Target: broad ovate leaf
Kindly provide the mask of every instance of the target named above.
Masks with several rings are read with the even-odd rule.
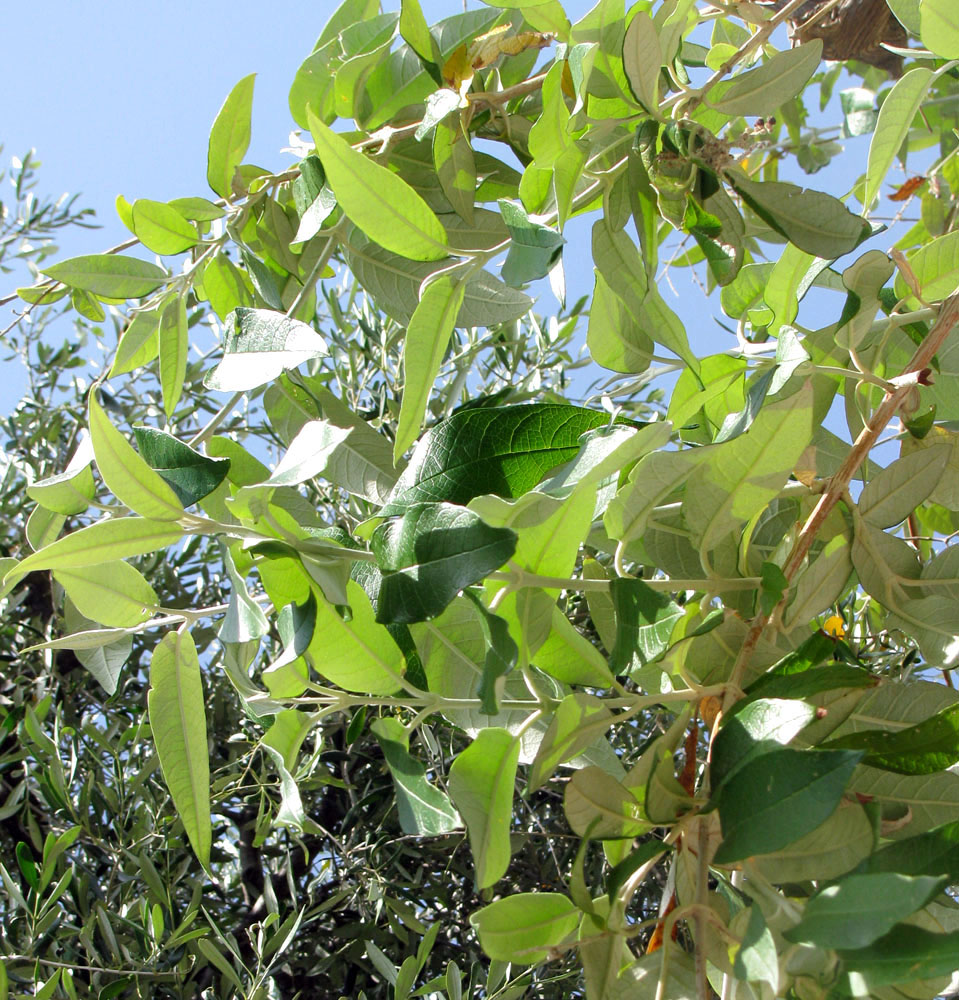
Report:
[[[343,211],[369,237],[392,252],[414,260],[439,260],[448,255],[446,231],[432,210],[416,191],[400,177],[350,146],[346,140],[323,124],[308,107],[307,116],[316,147],[329,183]]]
[[[47,267],[42,273],[73,288],[87,291],[100,296],[119,299],[138,298],[149,294],[164,284],[168,277],[167,272],[156,265],[136,258],[107,254],[75,257]]]
[[[215,369],[204,378],[205,385],[210,389],[233,392],[253,389],[278,377],[281,372],[328,353],[326,341],[308,325],[273,310],[237,307],[228,319],[223,343],[224,356]]]
[[[119,501],[141,516],[156,521],[175,521],[184,514],[183,506],[171,487],[148,465],[127,440],[110,422],[98,400],[94,391],[89,395],[89,425],[97,466],[104,481]]]
[[[135,626],[150,618],[158,602],[154,589],[138,570],[128,563],[117,560],[92,566],[54,571],[54,575],[82,615],[91,620],[110,627],[125,628]]]

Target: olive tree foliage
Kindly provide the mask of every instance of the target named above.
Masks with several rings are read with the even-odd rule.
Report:
[[[959,702],[950,678],[959,657],[959,235],[956,231],[959,19],[952,0],[839,0],[717,4],[604,0],[572,24],[558,0],[502,0],[428,25],[416,0],[384,13],[373,0],[345,0],[296,74],[289,94],[298,164],[275,172],[247,163],[254,77],[239,80],[211,127],[207,197],[116,202],[133,239],[111,251],[47,263],[19,294],[26,314],[63,301],[91,325],[114,321],[119,340],[75,417],[77,449],[33,458],[30,521],[1,564],[10,638],[26,676],[4,702],[2,990],[42,996],[277,996],[700,998],[936,997],[949,988],[959,952],[959,911],[950,887],[959,873]],[[724,314],[711,333],[686,329],[660,284],[688,270],[709,294],[701,309]],[[856,135],[869,136],[851,193],[799,186]],[[587,252],[595,272],[589,301],[545,312]],[[883,232],[889,176],[914,225]],[[604,384],[591,396],[575,344],[583,340]],[[843,70],[839,129],[820,124]],[[895,164],[922,165],[904,185]]]

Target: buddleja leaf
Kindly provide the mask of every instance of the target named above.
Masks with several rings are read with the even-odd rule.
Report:
[[[814,829],[832,814],[839,802],[853,770],[863,756],[861,752],[837,750],[803,751],[786,748],[764,754],[741,767],[724,785],[719,795],[719,808],[724,838],[714,857],[716,864],[727,864],[755,854],[770,853],[793,842]]]
[[[251,134],[251,120],[253,93],[256,74],[250,74],[239,81],[231,91],[217,115],[210,133],[208,151],[207,179],[210,186],[219,196],[231,198],[233,177],[248,148]]]
[[[728,175],[732,185],[750,207],[771,227],[800,249],[814,256],[826,259],[833,259],[851,251],[871,234],[870,224],[849,211],[838,199],[819,191],[803,189],[793,184],[773,181],[754,181],[739,175]]]
[[[230,460],[225,458],[209,458],[165,432],[151,427],[137,426],[133,428],[138,450],[149,466],[156,471],[170,486],[184,506],[192,505],[215,490],[226,476],[230,468]]]
[[[84,290],[107,297],[121,299],[138,298],[149,294],[161,286],[168,278],[167,273],[157,265],[135,258],[116,255],[103,254],[76,257],[50,266],[40,273],[74,288]]]
[[[150,666],[150,687],[148,698],[150,724],[163,776],[194,851],[203,866],[209,869],[211,845],[209,750],[207,746],[205,706],[197,651],[191,634],[167,633],[154,652]]]
[[[425,766],[409,754],[408,746],[409,734],[397,718],[383,717],[372,722],[371,729],[381,746],[393,779],[397,795],[397,805],[401,827],[405,833],[420,835],[434,835],[448,832],[461,826],[460,818],[446,794],[427,780]]]
[[[579,436],[610,422],[607,414],[578,407],[550,404],[463,410],[434,427],[423,436],[380,514],[384,516],[399,514],[415,503],[442,502],[463,505],[480,494],[491,493],[507,497],[517,497],[528,491],[552,469],[574,457],[580,449]]]
[[[158,521],[175,520],[183,515],[184,509],[177,496],[162,478],[147,465],[125,438],[110,422],[97,399],[94,391],[89,396],[89,425],[97,466],[104,481],[120,502],[142,516]]]
[[[466,823],[476,870],[476,888],[485,888],[494,884],[506,872],[511,854],[510,835],[515,780],[520,748],[519,739],[503,729],[489,728],[480,731],[472,744],[456,758],[450,770],[449,783],[450,796]]]
[[[322,123],[308,107],[307,112],[311,132],[330,185],[344,211],[355,224],[380,245],[402,256],[417,260],[439,260],[447,255],[447,234],[431,208],[402,178],[351,147],[345,140]]]
[[[508,528],[490,527],[471,511],[453,505],[424,503],[411,506],[401,517],[385,522],[376,528],[371,538],[371,547],[380,568],[381,578],[377,601],[376,621],[387,623],[409,623],[426,620],[439,615],[462,589],[483,579],[506,562],[514,554],[517,534]]]
[[[304,362],[328,354],[326,341],[306,324],[271,310],[237,307],[229,317],[224,338],[224,357],[213,371],[207,374],[203,382],[208,388],[224,391],[243,391],[255,388],[277,377],[283,370],[295,367]]]
[[[870,766],[903,774],[922,775],[945,770],[959,761],[959,702],[913,726],[895,731],[881,730],[865,730],[836,739],[823,746],[833,749],[865,750],[864,763]]]

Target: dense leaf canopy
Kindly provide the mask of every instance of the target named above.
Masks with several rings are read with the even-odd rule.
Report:
[[[206,196],[116,202],[132,240],[63,260],[52,241],[59,226],[87,224],[86,213],[33,197],[34,163],[14,164],[14,199],[0,217],[0,268],[25,280],[3,342],[25,361],[29,392],[5,420],[0,485],[0,657],[0,997],[475,998],[931,998],[952,989],[959,960],[959,701],[951,677],[959,661],[959,21],[955,0],[779,0],[709,5],[695,0],[604,0],[573,22],[558,0],[494,0],[429,26],[416,0],[384,13],[376,0],[344,0],[292,78],[295,167],[274,171],[247,163],[255,76],[237,82],[210,130]],[[697,312],[669,292],[681,281],[704,292]],[[592,270],[592,294],[567,303],[567,288]]]

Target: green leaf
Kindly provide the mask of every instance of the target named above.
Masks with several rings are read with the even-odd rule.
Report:
[[[949,0],[920,0],[919,8],[920,14],[920,33],[923,44],[931,51],[946,59],[959,58],[959,13]]]
[[[168,521],[158,522],[136,517],[122,517],[101,521],[56,540],[18,563],[4,578],[5,585],[20,579],[32,570],[73,568],[94,565],[116,559],[142,554],[170,546],[181,539],[183,532],[179,526]]]
[[[163,776],[193,849],[204,868],[209,869],[212,834],[210,811],[210,780],[205,707],[199,662],[195,645],[190,633],[167,633],[156,648],[151,659],[148,704],[150,724]]]
[[[480,581],[510,559],[516,549],[516,533],[507,528],[491,527],[469,510],[448,504],[423,503],[410,506],[400,518],[387,521],[376,528],[371,537],[371,546],[382,575],[378,598],[376,620],[382,622],[409,623],[426,620],[440,614],[460,590]]]
[[[189,346],[189,333],[184,296],[179,296],[166,306],[161,316],[158,333],[160,381],[165,413],[168,418],[172,416],[181,397],[187,366]]]
[[[959,760],[959,702],[913,726],[895,731],[876,729],[860,731],[833,740],[824,745],[831,749],[865,750],[863,763],[873,767],[908,775],[924,775],[946,770]]]
[[[438,270],[447,268],[450,262],[418,262],[409,260],[371,242],[354,233],[347,248],[347,259],[353,273],[366,290],[372,295],[377,305],[403,325],[407,325],[419,303],[419,289],[424,281]],[[462,304],[455,324],[459,327],[479,327],[511,322],[525,315],[532,308],[533,300],[522,291],[511,288],[487,272],[470,270]]]
[[[243,576],[238,572],[229,549],[221,543],[222,558],[231,584],[229,604],[217,634],[222,643],[242,643],[259,638],[268,633],[270,626],[262,610],[249,594]]]
[[[818,67],[822,56],[823,44],[821,39],[815,38],[803,44],[775,54],[760,66],[732,78],[729,86],[724,89],[718,101],[707,98],[707,103],[718,111],[731,117],[742,116],[765,116],[773,114],[784,104],[800,94]]]
[[[373,721],[371,729],[381,746],[394,782],[401,828],[405,833],[426,836],[447,833],[461,825],[460,818],[446,794],[426,780],[426,767],[408,753],[409,734],[400,722],[392,717],[383,717]]]
[[[306,422],[291,442],[286,452],[267,482],[270,486],[293,486],[323,474],[336,450],[351,436],[352,429],[348,427],[337,427],[326,419]],[[333,477],[334,483],[341,484]]]
[[[594,361],[601,366],[617,372],[638,374],[648,370],[654,349],[652,340],[641,327],[618,294],[611,289],[598,268],[595,272],[595,283],[590,307],[587,334],[587,346]]]
[[[548,226],[532,221],[522,207],[508,200],[500,199],[499,205],[503,220],[511,237],[510,249],[502,269],[502,277],[507,284],[517,288],[546,276],[562,254],[562,248],[566,241],[560,234]]]
[[[864,191],[862,198],[864,211],[870,208],[880,189],[881,185],[902,145],[927,94],[933,78],[932,70],[924,67],[916,67],[911,69],[897,81],[880,108],[874,133],[870,142]]]
[[[138,625],[152,616],[159,602],[154,589],[138,570],[126,562],[116,560],[97,565],[82,567],[77,570],[61,569],[55,571],[54,575],[82,615],[91,620],[110,627],[126,628]]]
[[[641,9],[632,18],[626,31],[623,46],[623,67],[631,89],[638,101],[650,112],[658,109],[658,86],[663,57],[657,32],[650,15]]]
[[[895,873],[852,874],[814,894],[806,903],[799,923],[783,932],[788,941],[807,943],[833,949],[855,949],[865,947],[888,932],[899,922],[926,905],[946,884],[945,878],[926,876],[909,876]]]
[[[234,175],[248,149],[251,135],[251,120],[255,73],[242,78],[230,92],[216,116],[209,136],[207,170],[207,181],[214,192],[228,200],[232,199]]]
[[[951,232],[925,243],[908,256],[908,261],[919,287],[920,295],[928,302],[934,302],[945,298],[953,292],[959,282],[959,232]],[[906,297],[911,295],[900,274],[896,279],[895,290],[898,297]]]
[[[368,237],[394,253],[415,260],[439,260],[447,256],[448,239],[445,229],[424,200],[400,177],[350,146],[347,141],[324,125],[308,108],[307,115],[315,144],[329,182],[343,211]]]
[[[611,713],[598,697],[578,692],[566,696],[557,708],[547,731],[538,749],[529,774],[528,792],[536,791],[549,778],[560,764],[571,759],[605,733],[613,720]]]
[[[476,212],[475,208],[477,173],[476,160],[469,139],[455,119],[438,122],[433,139],[432,150],[437,179],[443,192],[458,215],[469,225],[473,224]]]
[[[66,630],[75,634],[74,638],[68,637],[64,648],[72,648],[78,659],[109,695],[113,695],[117,688],[120,671],[131,653],[133,642],[132,637],[123,630],[90,628],[96,624],[81,614],[69,599],[64,602],[64,621]]]
[[[401,36],[416,52],[420,57],[428,62],[435,61],[434,45],[429,28],[418,0],[402,0],[399,27]]]
[[[656,839],[651,839],[639,845],[625,858],[614,866],[606,878],[607,896],[612,904],[619,891],[633,873],[663,853],[671,851],[671,847]]]
[[[955,877],[959,874],[959,821],[952,821],[913,837],[888,844],[869,857],[861,868],[867,873],[894,872],[906,875],[929,875]]]
[[[224,336],[224,356],[216,368],[204,378],[205,385],[210,389],[235,392],[253,389],[276,378],[281,372],[328,353],[326,341],[308,325],[271,310],[239,307],[229,316]]]
[[[427,285],[410,320],[403,343],[403,365],[404,377],[399,419],[393,451],[394,461],[398,460],[418,436],[426,413],[433,385],[438,374],[460,311],[466,289],[465,278],[456,279],[444,274]]]
[[[161,310],[156,309],[136,313],[130,323],[121,335],[113,363],[109,373],[110,378],[132,371],[149,363],[157,356],[159,347],[158,332]]]
[[[906,983],[943,976],[950,976],[956,971],[956,957],[959,952],[959,931],[948,933],[936,933],[910,924],[899,924],[894,929],[865,948],[838,952],[850,982],[858,996],[876,995],[875,991],[882,987],[897,983]]]
[[[510,834],[513,806],[514,787],[520,748],[518,738],[502,728],[488,728],[480,731],[470,746],[457,756],[450,769],[449,790],[452,800],[466,824],[476,871],[475,879],[477,888],[482,889],[494,885],[506,872],[511,855]]]
[[[615,608],[617,625],[616,643],[610,657],[610,669],[615,674],[624,674],[655,659],[668,648],[673,628],[685,612],[668,594],[654,590],[639,579],[617,578],[610,582],[610,593]]]
[[[369,694],[391,694],[400,688],[405,665],[403,654],[386,629],[376,622],[370,601],[359,585],[351,580],[346,587],[353,618],[347,621],[325,601],[318,602],[317,617],[313,640],[307,653],[307,658],[318,673],[346,690]]]
[[[714,794],[743,766],[763,753],[778,749],[789,742],[816,717],[815,709],[803,701],[763,698],[750,701],[733,714],[727,716],[713,742],[710,775]]]
[[[767,925],[761,908],[754,903],[736,917],[740,922],[733,931],[734,935],[744,923],[745,927],[741,944],[735,950],[735,957],[733,961],[733,972],[738,979],[748,982],[764,982],[769,984],[774,994],[778,992],[779,984],[779,964],[775,941]]]
[[[913,452],[902,457],[885,468],[867,484],[860,495],[858,507],[860,514],[871,524],[879,528],[889,528],[902,522],[933,493],[948,464],[952,449],[946,444]]]
[[[886,0],[887,4],[900,23],[912,34],[919,37],[921,29],[920,8],[921,0]]]
[[[106,297],[120,299],[138,298],[150,294],[166,282],[169,276],[166,271],[154,264],[134,258],[117,255],[104,254],[79,256],[50,266],[40,273],[74,288],[82,289]]]
[[[589,766],[576,771],[567,785],[564,798],[564,811],[570,826],[577,835],[599,840],[633,838],[653,828],[644,816],[640,801],[619,781],[596,766]]]
[[[182,214],[169,204],[145,199],[139,199],[133,203],[132,212],[133,232],[147,248],[160,255],[179,254],[200,242],[196,229],[186,220]]]
[[[162,478],[151,469],[124,437],[110,422],[97,399],[95,391],[91,391],[89,398],[89,427],[98,469],[105,483],[119,501],[141,516],[157,521],[171,521],[180,518],[185,512],[177,496]]]
[[[170,200],[166,205],[175,210],[184,218],[188,220],[204,222],[211,221],[224,217],[225,209],[202,197],[187,197]]]
[[[744,765],[724,785],[719,796],[719,807],[723,838],[714,858],[717,864],[727,864],[753,855],[773,852],[795,841],[824,822],[836,809],[852,772],[863,755],[853,751],[807,751],[783,749],[764,754]]]
[[[64,472],[35,482],[26,488],[27,495],[48,509],[66,516],[71,516],[85,511],[94,497],[96,489],[90,462],[91,450],[83,446],[77,453]]]
[[[851,251],[872,233],[869,224],[849,211],[838,199],[819,191],[803,189],[793,184],[774,181],[753,181],[740,174],[728,174],[728,179],[747,204],[772,228],[800,249],[816,257],[834,259]]]
[[[472,914],[469,921],[475,929],[484,952],[492,959],[521,964],[536,964],[546,958],[550,949],[560,944],[576,929],[583,913],[566,896],[551,892],[528,892],[507,896]]]
[[[577,407],[552,404],[530,405],[463,410],[433,427],[420,440],[380,515],[385,516],[402,513],[408,506],[423,502],[445,502],[462,505],[479,495],[490,493],[507,497],[517,497],[528,491],[552,469],[575,456],[579,450],[581,435],[608,422],[608,414]]]
[[[764,877],[777,884],[802,882],[811,879],[824,880],[838,877],[849,871],[870,854],[874,847],[875,839],[873,825],[864,808],[857,802],[843,800],[831,816],[812,831],[778,851],[757,856],[752,862]]]
[[[134,426],[133,431],[139,451],[146,463],[166,481],[184,507],[194,504],[214,491],[226,477],[230,467],[230,459],[208,457],[195,450],[164,431],[144,426]]]
[[[500,616],[492,613],[487,609],[478,595],[473,591],[466,591],[465,596],[469,598],[477,609],[486,649],[480,681],[477,690],[481,703],[481,712],[494,717],[499,711],[499,699],[505,686],[505,676],[514,669],[518,661],[519,650],[509,631],[508,623]]]

